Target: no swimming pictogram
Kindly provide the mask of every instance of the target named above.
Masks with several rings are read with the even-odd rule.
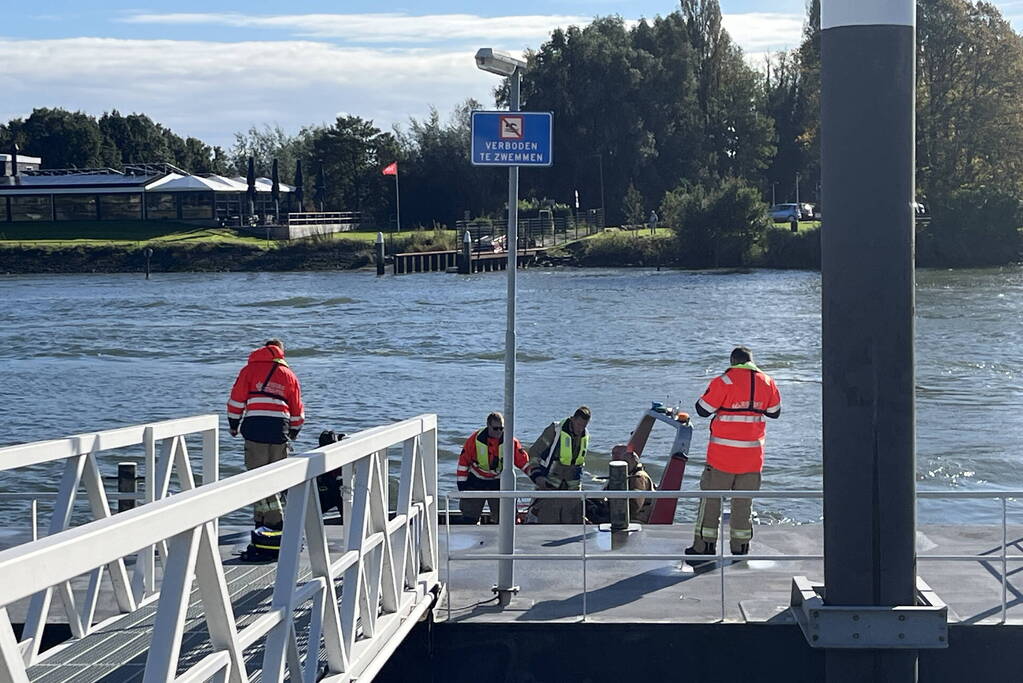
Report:
[[[500,126],[499,130],[501,139],[505,139],[520,140],[524,138],[524,120],[523,116],[504,115],[500,117]]]

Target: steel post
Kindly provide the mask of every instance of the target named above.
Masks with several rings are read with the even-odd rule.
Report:
[[[621,531],[628,530],[630,525],[629,504],[627,499],[609,499],[610,531]],[[628,490],[628,463],[619,461],[609,462],[608,491],[621,491]]]
[[[516,333],[516,303],[517,239],[519,170],[516,165],[509,168],[508,221],[506,233],[507,267],[507,296],[504,403],[505,427],[504,452],[504,468],[501,475],[501,489],[509,491],[516,489],[514,458],[515,411]],[[514,552],[516,500],[512,498],[501,498],[500,507],[499,552],[510,555]],[[514,562],[511,558],[499,561],[498,581],[495,589],[500,605],[507,605],[518,589],[514,584]],[[510,98],[510,111],[520,111],[521,69],[516,69],[511,77]]]
[[[915,0],[824,0],[822,7],[822,174],[827,226],[822,232],[822,309],[825,604],[839,606],[914,605],[916,575],[915,530],[914,273],[914,194]],[[917,673],[917,651],[829,650],[826,657],[827,683],[851,681],[915,681]]]
[[[382,232],[378,232],[376,239],[376,272],[377,276],[383,276],[385,272],[385,261],[384,238]]]
[[[462,248],[460,256],[459,274],[470,274],[472,265],[471,260],[471,237],[469,231],[465,230],[463,237]]]

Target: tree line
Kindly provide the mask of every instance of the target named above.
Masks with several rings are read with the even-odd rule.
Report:
[[[555,112],[554,167],[521,170],[522,195],[535,205],[547,201],[585,208],[605,207],[607,223],[638,222],[653,208],[678,231],[677,248],[688,250],[687,262],[746,263],[766,241],[769,223],[760,219],[765,201],[794,202],[797,182],[802,201],[819,197],[820,0],[809,0],[801,44],[752,65],[724,28],[718,0],[682,0],[671,14],[630,24],[618,17],[599,17],[586,26],[555,30],[546,42],[527,53],[528,67],[522,79],[522,109]],[[464,216],[499,215],[506,203],[505,175],[499,169],[471,167],[469,157],[470,113],[482,105],[467,99],[446,120],[436,111],[387,131],[358,116],[342,116],[332,123],[308,126],[293,135],[269,125],[240,132],[229,150],[177,135],[140,113],[123,116],[115,110],[96,119],[80,112],[43,108],[0,127],[0,148],[16,139],[26,153],[43,157],[46,166],[119,166],[136,161],[169,161],[193,172],[242,173],[250,155],[263,170],[277,157],[286,183],[298,158],[325,169],[328,208],[360,211],[383,227],[394,223],[393,181],[379,174],[385,164],[400,162],[403,225],[452,225]],[[918,0],[918,195],[930,209],[932,220],[918,229],[918,255],[922,264],[965,265],[1008,262],[1019,258],[1023,192],[1023,39],[991,3],[966,0]],[[507,81],[494,91],[500,107],[508,101]]]

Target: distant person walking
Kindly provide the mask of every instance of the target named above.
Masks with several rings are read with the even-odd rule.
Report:
[[[655,234],[657,225],[659,221],[659,217],[655,210],[652,210],[649,216],[648,220],[648,224],[650,229],[651,235]]]
[[[755,491],[760,489],[767,418],[778,418],[781,411],[781,398],[775,381],[755,365],[750,349],[740,345],[731,352],[729,368],[721,375],[713,379],[696,405],[696,412],[702,417],[712,417],[706,464],[700,483],[701,490]],[[721,506],[720,498],[701,499],[695,526],[693,546],[685,549],[685,555],[715,555]],[[733,555],[747,555],[753,534],[751,519],[752,499],[732,497],[731,501],[730,548]],[[712,560],[706,559],[689,559],[688,564],[696,567]]]
[[[571,417],[558,422],[551,422],[529,450],[529,475],[536,485],[537,490],[581,490],[581,477],[588,448],[589,437],[587,429],[591,416],[590,408],[581,405]],[[581,523],[583,517],[581,501],[573,499],[548,499],[536,499],[533,508],[539,524]]]
[[[504,465],[504,440],[507,436],[504,431],[504,416],[498,412],[492,412],[487,417],[486,426],[471,434],[466,441],[461,451],[456,470],[457,487],[459,491],[498,491],[501,487],[501,476]],[[460,500],[460,510],[463,521],[473,524],[479,522],[484,504],[487,503],[490,509],[491,521],[495,523],[499,522],[499,508],[500,498],[465,498]],[[528,454],[517,439],[513,439],[514,457],[515,465],[529,475]]]
[[[227,408],[230,436],[242,435],[245,440],[245,467],[250,470],[284,459],[288,453],[290,440],[296,439],[304,421],[304,412],[299,381],[286,362],[283,342],[278,339],[271,339],[263,346],[250,353],[247,364],[240,372],[232,388]],[[280,495],[256,502],[254,508],[254,520],[256,527],[282,529],[282,509]]]

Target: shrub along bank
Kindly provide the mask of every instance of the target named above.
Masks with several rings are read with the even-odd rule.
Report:
[[[768,228],[761,243],[751,249],[747,258],[715,262],[712,253],[706,252],[704,248],[692,249],[678,236],[668,231],[660,231],[655,235],[649,235],[646,231],[628,232],[606,232],[569,245],[564,249],[575,265],[591,267],[677,267],[700,268],[725,267],[757,267],[787,269],[820,269],[820,227],[815,224],[794,233],[787,227]]]

